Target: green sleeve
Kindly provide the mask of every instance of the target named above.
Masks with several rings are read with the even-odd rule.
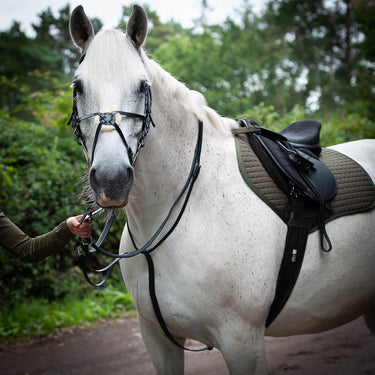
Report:
[[[10,220],[6,216],[0,209],[0,246],[4,248],[11,253],[28,261],[36,262],[42,260],[50,255],[55,254],[63,250],[65,246],[74,236],[69,230],[65,222],[61,223],[50,232],[40,236],[32,238],[27,235]]]

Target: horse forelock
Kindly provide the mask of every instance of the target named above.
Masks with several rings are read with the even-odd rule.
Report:
[[[95,37],[87,50],[85,59],[82,65],[81,70],[92,84],[102,81],[106,81],[110,80],[111,85],[117,86],[124,85],[126,79],[126,84],[136,82],[138,68],[140,74],[142,74],[142,61],[140,53],[134,46],[124,32],[115,28],[114,30],[104,30],[99,32]]]

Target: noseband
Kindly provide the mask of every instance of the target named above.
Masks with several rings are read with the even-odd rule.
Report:
[[[121,110],[110,112],[96,112],[79,117],[77,106],[77,90],[74,86],[73,95],[73,107],[71,116],[67,125],[73,124],[72,125],[77,142],[83,148],[88,165],[92,165],[95,151],[99,136],[103,128],[103,125],[114,127],[121,139],[127,151],[129,159],[131,165],[133,165],[140,149],[145,146],[145,140],[151,124],[155,127],[155,124],[151,116],[152,99],[150,86],[145,83],[144,98],[144,115],[130,112],[120,111]],[[116,121],[116,114],[127,117],[139,119],[143,121],[142,131],[137,143],[136,150],[134,154],[120,128]],[[99,123],[96,129],[92,150],[91,158],[88,157],[88,150],[86,146],[85,140],[81,130],[80,123],[94,117],[99,117]]]

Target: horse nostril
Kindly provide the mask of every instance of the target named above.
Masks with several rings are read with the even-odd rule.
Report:
[[[109,185],[111,190],[121,191],[123,188],[128,189],[130,188],[134,181],[134,171],[132,167],[129,167],[123,170],[118,171],[112,175],[105,173],[106,171],[98,171],[94,166],[90,170],[89,179],[91,187],[97,192],[101,190],[102,188],[107,189]]]
[[[89,177],[90,181],[90,185],[94,188],[95,191],[99,186],[99,183],[97,178],[96,169],[91,167]]]
[[[134,181],[134,171],[132,166],[117,166],[117,169],[107,165],[97,165],[91,167],[89,178],[89,182],[92,189],[95,194],[98,203],[105,206],[121,206],[127,200]]]
[[[128,181],[133,178],[133,168],[127,168],[127,181]]]
[[[132,185],[134,180],[134,171],[132,167],[128,167],[126,171],[125,184],[127,186]]]

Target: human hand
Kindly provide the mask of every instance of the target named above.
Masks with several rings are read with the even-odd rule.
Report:
[[[91,232],[91,219],[87,219],[81,223],[80,222],[82,215],[79,215],[74,217],[70,217],[66,220],[66,224],[71,233],[77,235],[82,238],[90,238]]]

